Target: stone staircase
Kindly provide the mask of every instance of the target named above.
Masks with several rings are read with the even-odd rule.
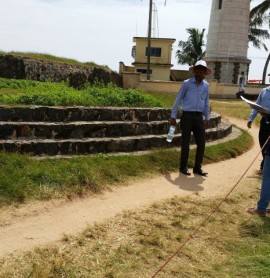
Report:
[[[166,136],[169,128],[168,121],[170,113],[170,109],[155,108],[123,108],[101,107],[60,107],[26,106],[15,107],[9,106],[0,106],[0,151],[27,153],[39,156],[72,155],[103,153],[132,152],[147,150],[158,148],[168,148],[180,145],[181,135],[178,125],[172,144],[166,141]],[[223,138],[232,133],[232,126],[229,122],[222,119],[219,114],[211,112],[210,128],[206,130],[206,139],[208,142]]]

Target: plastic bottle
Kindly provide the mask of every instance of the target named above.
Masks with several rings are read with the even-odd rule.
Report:
[[[172,142],[176,128],[176,126],[172,125],[171,125],[169,129],[169,131],[167,135],[167,139],[166,137],[167,142]]]

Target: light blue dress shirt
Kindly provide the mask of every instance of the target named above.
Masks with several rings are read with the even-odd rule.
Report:
[[[256,101],[256,103],[263,107],[264,108],[266,108],[270,110],[270,87],[265,87],[267,88],[262,89]],[[249,121],[253,121],[259,112],[255,109],[253,109],[249,117]]]
[[[208,82],[204,80],[199,84],[196,83],[195,77],[186,80],[182,83],[171,112],[171,118],[176,118],[178,111],[180,105],[181,105],[182,111],[201,112],[204,114],[206,120],[209,120],[210,115],[209,102],[209,86]]]

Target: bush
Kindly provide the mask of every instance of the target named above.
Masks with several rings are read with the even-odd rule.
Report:
[[[68,86],[65,82],[59,83],[43,82],[24,80],[17,80],[0,78],[0,103],[14,105],[18,104],[25,105],[65,106],[81,105],[84,106],[107,106],[130,107],[164,107],[163,103],[152,96],[142,91],[131,89],[126,90],[118,87],[112,84],[105,85],[97,82],[92,86],[88,85],[83,90],[77,90]]]

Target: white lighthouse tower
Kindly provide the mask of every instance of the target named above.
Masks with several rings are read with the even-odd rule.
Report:
[[[205,59],[208,65],[213,70],[209,78],[218,80],[218,82],[222,83],[237,84],[241,75],[246,77],[248,75],[249,65],[251,61],[247,59],[248,41],[249,16],[250,10],[250,0],[212,0],[212,4],[211,13],[208,31],[207,40]]]

